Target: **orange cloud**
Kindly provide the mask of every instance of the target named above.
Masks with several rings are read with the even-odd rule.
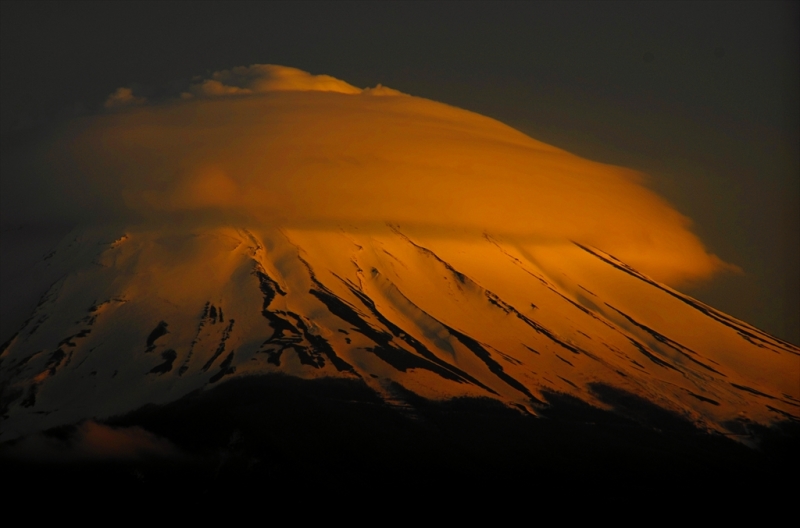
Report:
[[[632,171],[587,160],[540,142],[488,117],[421,98],[406,96],[383,86],[362,90],[331,77],[274,65],[257,65],[218,72],[192,86],[184,100],[91,118],[75,124],[56,141],[50,155],[61,178],[83,190],[79,200],[127,207],[143,215],[196,211],[198,221],[213,211],[215,218],[334,228],[345,223],[367,226],[377,223],[411,224],[445,236],[493,234],[516,240],[521,244],[557,244],[575,241],[600,248],[661,281],[674,284],[708,278],[720,270],[733,268],[708,252],[690,228],[691,221],[644,185],[643,176]]]
[[[107,109],[117,109],[125,107],[144,104],[147,102],[146,98],[134,96],[131,88],[120,87],[105,100],[104,107]]]
[[[213,166],[204,166],[181,175],[177,175],[168,193],[164,193],[147,190],[142,191],[141,198],[154,209],[167,210],[186,210],[216,208],[235,208],[246,198],[241,194],[236,182],[225,174],[223,170]],[[137,200],[134,196],[134,205]]]
[[[33,459],[40,461],[59,461],[63,462],[91,460],[128,460],[157,457],[162,458],[180,457],[181,453],[172,443],[139,427],[112,427],[88,420],[75,427],[66,438],[59,438],[38,433],[27,436],[7,447],[4,454],[10,458]]]
[[[136,458],[144,456],[170,456],[176,454],[176,449],[170,442],[138,427],[120,428],[109,427],[92,421],[86,421],[79,427],[77,436],[76,451],[88,457],[120,459],[125,458]]]
[[[195,96],[202,97],[211,97],[225,95],[244,95],[280,91],[324,91],[351,94],[362,93],[361,89],[327,75],[312,75],[299,69],[282,66],[257,64],[246,67],[238,67],[213,73],[211,79],[207,79],[190,87],[190,91],[182,94],[182,99],[189,99]]]

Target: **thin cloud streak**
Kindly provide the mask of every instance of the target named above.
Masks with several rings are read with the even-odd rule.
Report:
[[[87,420],[70,429],[65,437],[37,433],[29,435],[7,446],[0,454],[10,459],[28,459],[46,463],[59,462],[80,462],[106,460],[139,460],[151,458],[179,458],[184,455],[169,441],[139,427],[111,427],[91,420]]]

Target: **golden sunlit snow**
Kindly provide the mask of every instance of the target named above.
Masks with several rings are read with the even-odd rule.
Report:
[[[709,430],[729,432],[738,419],[768,424],[800,414],[800,350],[671,289],[685,281],[699,281],[731,266],[707,252],[685,218],[643,184],[643,177],[628,170],[585,160],[530,138],[490,118],[381,87],[363,90],[327,76],[313,76],[292,68],[260,65],[214,73],[174,101],[149,104],[120,88],[108,101],[112,112],[70,124],[49,146],[47,175],[61,183],[60,202],[46,207],[84,222],[23,280],[47,293],[1,354],[8,419],[0,425],[0,440],[68,423],[119,415],[149,403],[164,403],[236,377],[278,372],[304,378],[328,376],[363,380],[388,402],[398,401],[397,386],[434,400],[465,396],[487,396],[535,415],[549,392],[565,393],[603,408],[596,388],[610,385],[640,396]]]

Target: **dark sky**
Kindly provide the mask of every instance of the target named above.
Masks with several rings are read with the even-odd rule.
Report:
[[[695,221],[695,230],[714,253],[744,269],[745,275],[724,277],[686,291],[700,299],[794,343],[800,343],[800,83],[798,74],[800,13],[797,3],[745,2],[381,3],[61,3],[0,1],[0,117],[3,157],[63,118],[97,111],[108,94],[125,85],[148,97],[177,93],[195,75],[252,63],[279,64],[331,75],[361,87],[380,84],[494,117],[533,137],[591,159],[639,169],[653,177],[649,185]]]

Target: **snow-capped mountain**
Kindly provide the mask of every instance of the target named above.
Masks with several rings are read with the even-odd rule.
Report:
[[[634,171],[587,160],[538,141],[488,117],[379,86],[363,90],[333,78],[276,65],[253,65],[216,72],[173,100],[147,102],[123,88],[109,98],[108,113],[69,121],[34,150],[18,175],[4,173],[3,222],[0,375],[0,455],[11,458],[134,456],[142,447],[148,453],[185,453],[218,467],[243,437],[243,471],[262,460],[258,474],[266,478],[286,456],[280,478],[349,473],[359,480],[380,465],[407,474],[469,474],[475,460],[488,473],[504,468],[507,475],[549,467],[553,476],[600,462],[599,477],[618,470],[621,453],[631,475],[686,469],[697,474],[768,468],[773,452],[782,467],[800,415],[800,349],[674,290],[737,268],[715,256],[691,230],[691,222],[645,185],[645,178]],[[57,230],[77,225],[53,250],[31,259]],[[779,445],[760,459],[725,434],[751,446]],[[36,475],[23,464],[19,475]]]
[[[385,402],[404,412],[403,390],[436,401],[468,396],[490,398],[534,416],[548,407],[547,394],[563,393],[600,408],[608,407],[598,396],[607,386],[634,394],[709,431],[738,434],[746,423],[770,424],[800,416],[800,349],[653,280],[604,251],[578,243],[523,245],[490,234],[441,237],[413,227],[388,224],[369,228],[344,225],[338,229],[175,226],[76,229],[30,271],[30,288],[46,291],[28,319],[2,348],[0,440],[5,441],[54,427],[122,415],[148,404],[161,404],[244,377],[272,373],[307,379],[324,377],[361,380]]]

